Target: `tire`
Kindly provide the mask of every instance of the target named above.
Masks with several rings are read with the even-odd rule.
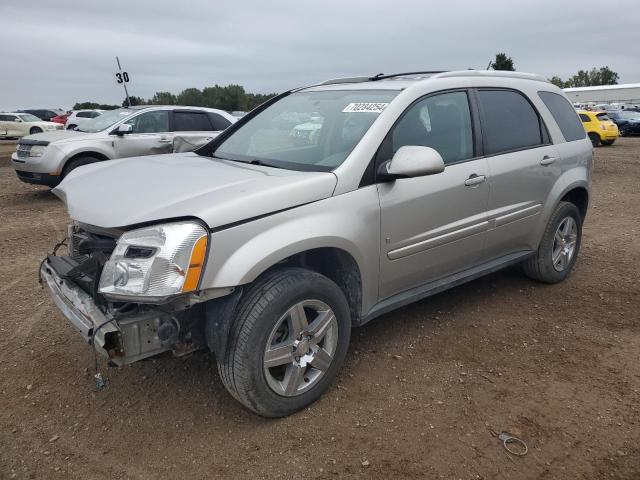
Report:
[[[606,141],[601,141],[602,145],[605,146],[609,146],[613,144],[615,140],[608,140]]]
[[[523,263],[524,272],[528,277],[538,281],[551,284],[563,281],[570,273],[577,259],[581,244],[582,224],[582,218],[578,209],[573,203],[561,201],[556,208],[550,218],[537,251],[534,255]],[[559,227],[565,227],[572,222],[576,229],[565,236]],[[559,248],[561,253],[558,259],[564,266],[556,264],[554,260]],[[570,255],[564,254],[570,246],[571,241],[573,241],[573,249]],[[565,244],[559,241],[560,239],[556,237],[556,233],[568,240]]]
[[[230,333],[230,344],[225,358],[218,360],[219,373],[223,383],[232,396],[253,412],[266,417],[281,417],[289,415],[316,401],[333,382],[344,360],[348,349],[351,327],[350,310],[344,294],[336,284],[323,275],[300,268],[285,268],[266,275],[247,290],[238,305]],[[295,328],[294,321],[303,317],[294,314],[301,310],[309,323],[306,329]],[[266,364],[269,348],[273,357],[271,368]],[[313,329],[323,324],[321,331],[314,338]],[[302,331],[310,336],[291,335],[296,331]],[[295,343],[292,338],[302,339]]]
[[[41,128],[37,127],[32,127],[29,132],[30,134],[34,134],[41,133],[44,131]]]
[[[597,147],[599,146],[601,141],[599,135],[595,133],[589,133],[588,135],[592,143],[593,147]]]
[[[69,130],[73,130],[78,126],[76,125],[72,125],[74,124],[70,125],[65,129]]]
[[[619,127],[619,136],[622,137],[629,135],[625,127]]]
[[[63,179],[73,170],[81,166],[90,164],[95,163],[101,161],[100,159],[94,157],[88,156],[83,157],[79,157],[67,162],[63,168],[61,178]]]

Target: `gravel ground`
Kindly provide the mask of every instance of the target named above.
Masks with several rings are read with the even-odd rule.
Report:
[[[8,153],[16,147],[9,142],[0,142],[0,312],[0,478],[104,479],[121,478],[307,478],[587,479],[640,479],[640,323],[640,138],[622,138],[612,146],[597,148],[593,195],[577,267],[565,283],[552,286],[535,284],[512,267],[387,315],[354,332],[350,353],[336,385],[312,407],[286,419],[266,420],[247,412],[227,394],[218,378],[214,357],[204,352],[182,359],[164,356],[120,369],[105,369],[109,381],[107,389],[95,391],[91,378],[89,349],[58,312],[37,281],[37,264],[64,231],[67,220],[63,206],[47,189],[19,183],[9,165]],[[490,433],[489,428],[518,435],[530,446],[526,457],[510,457]]]

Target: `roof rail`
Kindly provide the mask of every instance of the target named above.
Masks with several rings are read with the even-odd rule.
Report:
[[[436,71],[418,71],[398,73],[385,75],[386,74],[379,74],[375,76],[370,78],[371,81],[381,80],[386,79],[402,77],[410,77],[427,76],[431,76],[437,74],[445,73],[448,71],[442,70]]]
[[[549,80],[542,76],[537,74],[523,72],[507,71],[485,70],[460,70],[458,71],[453,71],[443,72],[435,75],[430,78],[440,78],[463,77],[473,76],[478,77],[492,77],[513,78],[533,80],[549,83]]]
[[[366,77],[343,77],[332,79],[326,80],[318,84],[319,85],[341,84],[346,83],[360,83],[370,81],[373,77]]]
[[[386,75],[382,73],[373,76],[365,77],[367,76],[353,77],[344,77],[326,80],[319,84],[320,85],[340,84],[347,83],[359,83],[371,81],[375,81],[394,78],[403,77],[429,76],[432,75],[447,72],[443,70],[436,71],[419,71],[390,74]]]

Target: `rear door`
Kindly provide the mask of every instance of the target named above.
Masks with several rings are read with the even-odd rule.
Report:
[[[172,152],[173,135],[170,131],[170,110],[150,110],[152,111],[143,112],[128,120],[125,124],[131,125],[133,129],[131,133],[124,135],[115,137],[114,146],[117,158],[121,158],[146,155],[170,153]]]
[[[0,114],[0,136],[2,137],[9,136],[8,131],[8,120],[9,116]]]
[[[192,151],[212,140],[219,132],[214,126],[208,113],[203,110],[173,110],[173,118],[174,146],[174,151],[179,152]]]
[[[481,256],[487,226],[486,211],[488,200],[488,171],[486,159],[478,157],[476,146],[478,137],[475,119],[466,89],[429,95],[410,106],[390,132],[380,148],[377,164],[389,159],[403,145],[429,146],[438,151],[445,162],[445,171],[435,175],[402,179],[378,184],[381,213],[380,299],[474,266]]]
[[[532,103],[524,93],[516,90],[487,88],[475,90],[483,132],[483,148],[488,164],[490,193],[488,211],[489,229],[487,233],[485,250],[483,254],[485,260],[490,260],[507,254],[537,249],[536,228],[541,217],[543,205],[560,173],[559,151],[551,142],[546,126]]]

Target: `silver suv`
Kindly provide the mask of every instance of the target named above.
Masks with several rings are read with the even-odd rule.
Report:
[[[140,106],[113,110],[84,121],[73,130],[46,132],[24,137],[18,141],[16,152],[12,156],[12,165],[19,179],[27,183],[55,186],[73,170],[78,167],[107,160],[180,151],[192,151],[215,138],[220,132],[236,121],[235,117],[221,110],[197,107],[159,106]]]
[[[48,255],[39,272],[58,306],[89,343],[117,366],[170,350],[178,356],[206,347],[216,355],[221,380],[235,399],[262,416],[285,416],[314,402],[333,382],[346,356],[351,329],[395,309],[506,266],[520,263],[528,277],[551,284],[565,279],[576,262],[589,195],[593,150],[579,119],[563,92],[537,75],[476,71],[428,72],[335,80],[286,92],[258,107],[197,152],[94,164],[74,170],[54,192],[66,202],[71,218],[65,255]]]

